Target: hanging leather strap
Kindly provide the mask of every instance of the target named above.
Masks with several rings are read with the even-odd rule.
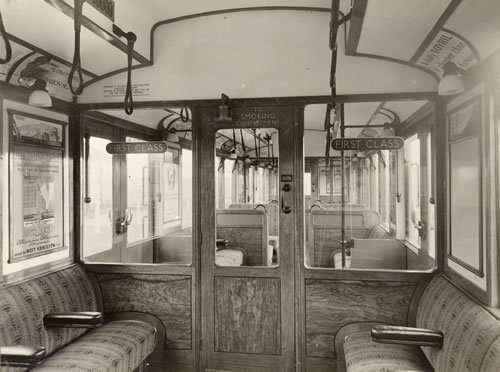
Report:
[[[127,114],[130,115],[133,113],[134,108],[133,99],[131,78],[132,64],[132,59],[134,44],[137,38],[133,32],[129,32],[126,34],[127,42],[127,58],[128,62],[127,69],[127,84],[125,97],[124,102],[124,109]]]
[[[5,64],[9,62],[11,60],[12,56],[12,50],[10,42],[7,36],[3,22],[2,16],[0,11],[0,30],[1,36],[4,40],[6,52],[5,58],[0,58],[0,64]]]
[[[180,111],[180,117],[182,122],[188,122],[190,120],[189,109],[186,107],[182,107]]]
[[[82,12],[83,4],[86,0],[74,0],[75,5],[74,10],[74,16],[75,46],[72,67],[68,77],[68,82],[71,92],[75,95],[80,95],[83,91],[83,80],[80,57],[80,34],[82,18],[83,17]],[[73,80],[75,73],[78,75],[78,86],[75,88],[73,85]]]

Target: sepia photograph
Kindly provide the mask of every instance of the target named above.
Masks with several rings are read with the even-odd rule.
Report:
[[[500,0],[0,0],[0,359],[1,372],[500,372]]]

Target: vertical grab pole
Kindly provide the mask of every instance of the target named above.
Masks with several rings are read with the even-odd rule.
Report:
[[[345,225],[345,183],[344,176],[345,178],[344,161],[344,150],[341,150],[341,235],[342,257],[342,268],[345,268],[346,264],[346,249],[345,251],[346,246]],[[344,111],[344,106],[343,102],[340,106],[340,130],[341,138],[344,138],[345,134]]]
[[[84,203],[88,203],[87,204],[91,202],[91,198],[89,195],[89,164],[88,164],[90,145],[90,134],[85,132],[84,137],[85,141],[84,152],[84,169],[85,167],[84,173],[84,179],[85,177],[84,186]]]

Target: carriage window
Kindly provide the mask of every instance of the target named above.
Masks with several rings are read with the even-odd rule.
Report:
[[[419,232],[418,227],[420,222],[419,218],[420,214],[420,142],[416,134],[405,141],[404,157],[405,167],[405,189],[407,192],[405,193],[406,217],[405,239],[419,249]]]
[[[338,105],[334,111],[327,105],[310,105],[305,108],[304,152],[305,158],[304,190],[305,240],[305,262],[308,267],[315,268],[386,270],[429,270],[435,266],[434,253],[434,209],[431,203],[432,183],[429,176],[432,169],[432,161],[430,123],[415,124],[412,130],[418,127],[418,135],[404,136],[396,141],[401,145],[400,149],[393,148],[395,132],[404,133],[405,120],[425,103],[387,102],[369,102]],[[334,139],[350,139],[337,146]],[[344,133],[342,138],[342,117]],[[345,147],[341,152],[339,146]]]
[[[215,263],[219,266],[277,266],[279,257],[279,232],[278,227],[279,209],[277,201],[278,153],[278,134],[276,129],[241,129],[221,129],[216,134],[216,172],[215,177],[216,207],[216,226]]]
[[[89,187],[89,191],[92,196],[89,203],[83,203],[83,214],[84,224],[83,235],[84,251],[86,256],[92,256],[112,248],[112,226],[111,215],[113,204],[113,168],[112,157],[107,154],[105,148],[110,141],[97,137],[88,138],[89,143],[88,172],[93,176],[88,178]]]
[[[83,259],[88,262],[172,263],[179,264],[190,264],[192,252],[192,160],[190,137],[165,136],[165,141],[152,141],[143,134],[127,130],[125,125],[118,127],[102,123],[102,113],[98,122],[93,122],[91,113],[86,119],[84,147],[87,151],[83,167],[84,171],[85,197],[83,204]],[[164,110],[151,110],[142,113],[137,117],[150,118],[158,123],[158,115],[166,116]],[[118,120],[111,115],[110,122]],[[174,119],[178,116],[169,113]]]

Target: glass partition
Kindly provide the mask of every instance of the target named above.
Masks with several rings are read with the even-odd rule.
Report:
[[[191,264],[192,251],[192,175],[191,122],[177,110],[135,110],[133,115],[124,119],[122,111],[102,111],[98,113],[90,112],[85,116],[84,139],[85,154],[83,168],[84,189],[83,214],[83,259],[88,262],[110,262]],[[162,139],[147,127],[157,127],[160,121],[166,127]]]
[[[416,114],[427,102],[406,102],[370,102],[339,105],[333,110],[330,105],[310,105],[305,108],[304,157],[305,204],[305,263],[310,268],[387,270],[429,270],[435,267],[435,239],[433,187],[431,180],[431,171],[433,167],[432,151],[428,148],[433,130],[432,115],[426,115],[419,119]]]

